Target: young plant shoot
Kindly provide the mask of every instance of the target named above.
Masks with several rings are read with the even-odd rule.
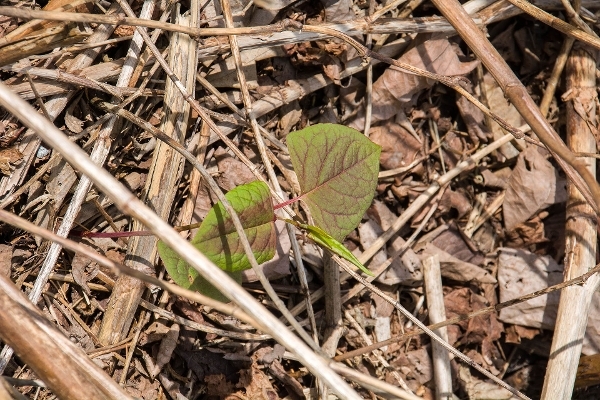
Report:
[[[288,134],[287,141],[290,157],[302,191],[302,195],[275,207],[276,208],[301,200],[307,205],[314,221],[315,226],[288,219],[284,220],[306,232],[309,239],[352,263],[368,275],[373,275],[341,242],[359,223],[374,197],[379,168],[380,147],[354,129],[334,124],[319,124]],[[238,186],[226,194],[226,198],[238,215],[258,263],[263,263],[274,257],[276,245],[275,215],[268,186],[259,180]],[[231,218],[220,201],[212,207],[191,242],[195,246],[212,261],[240,283],[242,270],[252,268],[243,250]],[[158,252],[167,270],[177,284],[223,301],[225,297],[210,285],[172,250],[163,243],[158,242]]]

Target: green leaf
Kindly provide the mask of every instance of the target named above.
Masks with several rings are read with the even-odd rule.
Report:
[[[238,215],[241,221],[256,258],[259,264],[267,261],[274,257],[276,245],[276,234],[272,202],[268,186],[264,182],[255,181],[248,184],[238,186],[226,194],[226,197]],[[232,220],[220,202],[210,210],[191,243],[222,269],[230,271],[240,271],[252,268],[245,254]]]
[[[274,215],[271,198],[268,186],[264,182],[256,181],[245,185],[241,185],[228,192],[225,196],[238,215],[258,263],[263,263],[274,257],[276,245],[276,232],[274,222]],[[202,223],[191,243],[209,259],[235,279],[241,279],[241,271],[251,268],[250,262],[245,254],[232,220],[220,201],[213,206]],[[199,291],[207,295],[207,282],[171,249],[159,240],[158,247],[158,252],[167,270],[175,282],[182,287]]]
[[[185,261],[181,259],[177,253],[170,248],[164,242],[159,241],[157,245],[159,254],[164,263],[165,267],[176,284],[184,288],[198,292],[219,301],[226,302],[230,300],[191,267]],[[237,282],[241,284],[242,278],[242,271],[225,271],[228,275]]]
[[[325,231],[318,227],[302,223],[288,219],[285,219],[285,221],[300,228],[305,230],[307,232],[307,236],[317,244],[329,250],[333,253],[347,260],[356,266],[366,274],[370,276],[374,276],[372,272],[365,267],[344,245],[332,237]]]
[[[374,197],[379,169],[380,146],[376,145],[358,131],[341,125],[329,124],[318,124],[290,134],[286,137],[291,160],[303,193],[300,198],[308,205],[315,223],[339,242],[345,238],[359,223]]]

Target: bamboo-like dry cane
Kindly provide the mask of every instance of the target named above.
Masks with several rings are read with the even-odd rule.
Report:
[[[177,184],[183,169],[183,158],[170,149],[165,151],[164,144],[158,144],[155,150],[144,191],[144,202],[150,205],[155,212],[163,218],[168,219],[175,193],[173,189]],[[137,309],[137,305],[145,288],[136,280],[122,275],[117,281],[109,300],[109,304],[102,320],[98,338],[106,345],[115,343],[126,337]],[[165,104],[170,104],[161,122],[161,128],[166,130],[167,135],[174,137],[178,142],[183,142],[190,113],[189,108],[172,83],[165,86]],[[195,47],[188,36],[175,34],[172,39],[171,56],[175,63],[179,74],[188,74],[187,80],[184,77],[184,84],[193,88],[196,65]],[[128,242],[127,263],[137,269],[142,270],[156,259],[156,240],[152,237],[134,237]],[[150,17],[154,8],[154,1],[146,0],[143,7],[144,16]],[[143,48],[144,40],[141,34],[136,31],[134,37],[137,43],[133,46],[138,52]],[[128,72],[124,78],[126,84],[133,77],[134,63],[122,72]],[[115,114],[106,128],[113,130],[119,120]],[[134,230],[140,229],[134,221]]]
[[[593,294],[600,283],[600,275],[595,275],[582,286],[575,285],[565,288],[561,294],[554,335],[541,399],[546,400],[564,398],[571,398],[588,317]],[[596,57],[586,49],[573,49],[566,64],[568,98],[567,109],[567,140],[569,146],[573,152],[596,153],[596,139],[592,127],[596,120],[597,95],[596,90]],[[568,194],[565,232],[566,238],[564,279],[567,280],[584,274],[594,267],[596,260],[597,236],[597,219],[592,209],[585,202],[577,189],[570,182],[567,187]],[[593,158],[584,158],[591,173],[595,174],[597,161]]]
[[[439,257],[436,255],[429,257],[423,261],[423,271],[426,294],[427,307],[429,314],[429,319],[431,323],[435,323],[440,322],[446,319],[443,296]],[[452,399],[452,382],[450,361],[448,352],[436,342],[432,342],[432,356],[433,362],[436,399],[441,400]],[[434,331],[445,341],[448,342],[447,328],[440,328]]]

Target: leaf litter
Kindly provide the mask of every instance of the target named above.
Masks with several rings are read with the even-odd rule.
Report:
[[[395,233],[366,265],[372,271],[394,256],[375,284],[427,322],[427,303],[423,303],[422,260],[434,254],[440,258],[446,317],[461,315],[538,290],[563,280],[565,180],[555,161],[544,151],[520,140],[506,144],[451,182]],[[379,64],[374,69],[369,139],[383,148],[379,160],[382,175],[376,185],[374,202],[349,213],[361,224],[357,229],[341,229],[335,235],[358,259],[442,173],[503,134],[498,125],[490,122],[471,104],[435,82]],[[147,399],[166,395],[175,398],[308,398],[314,395],[314,379],[303,366],[286,356],[276,342],[234,339],[189,327],[187,320],[208,328],[241,333],[258,333],[245,324],[228,320],[210,308],[152,289],[148,300],[183,320],[184,324],[147,312],[131,367],[124,376],[128,394]],[[357,54],[337,39],[301,40],[294,36],[285,46],[261,38],[264,51],[246,72],[255,75],[254,102],[273,96],[286,104],[270,108],[257,121],[284,145],[294,138],[294,132],[322,121],[341,123],[363,132],[366,116],[366,73],[357,68],[350,79],[344,73]],[[534,376],[545,369],[557,305],[557,292],[489,314],[448,326],[449,342],[492,373],[533,397],[539,396],[541,379]],[[30,140],[22,126],[8,115],[2,115],[1,199],[23,186],[24,192],[5,206],[41,226],[53,228],[63,216],[81,172],[25,146]],[[125,371],[117,360],[126,354],[94,355],[101,346],[94,342],[117,277],[64,250],[46,291],[63,299],[39,303],[47,316],[118,379]],[[409,46],[392,56],[403,62],[441,74],[468,77],[474,84],[468,88],[515,128],[524,122],[497,84],[458,39],[442,37],[439,33],[418,33],[405,37],[372,35],[386,46],[403,39]],[[490,29],[490,38],[538,100],[558,53],[560,36],[551,30],[545,37],[522,16],[502,16]],[[401,380],[417,395],[432,399],[434,391],[430,340],[424,335],[386,345],[380,354],[391,366],[385,369],[368,354],[351,360],[351,367],[399,386]],[[54,122],[82,146],[95,138],[93,124],[103,115],[91,105],[91,97],[102,93],[33,75],[34,90],[26,76],[5,70],[2,80],[23,97],[34,102],[37,94],[48,104],[52,97],[67,94],[75,100]],[[128,122],[115,131],[116,138],[106,167],[141,197],[154,147],[144,132]],[[38,273],[47,243],[2,224],[2,274],[10,278],[26,292]],[[76,27],[55,45],[35,41],[53,27],[72,27],[63,21],[43,25],[30,24],[28,50],[16,58],[7,47],[1,60],[50,69],[65,68],[79,51],[70,46],[90,35]],[[374,342],[412,330],[406,319],[379,297],[364,291],[344,304],[366,335]],[[264,265],[265,272],[290,309],[305,301],[299,284],[292,247],[283,224],[277,221],[272,235],[276,257]],[[270,18],[292,17],[307,22],[342,22],[366,16],[368,5],[361,1],[304,2]],[[203,152],[204,162],[223,190],[230,192],[256,178],[212,136]],[[87,231],[108,232],[131,229],[131,222],[99,193],[90,192],[77,220]],[[509,394],[452,359],[454,393],[464,398],[510,398]],[[114,83],[122,67],[129,40],[109,44],[94,62],[76,73],[97,82]],[[308,175],[291,168],[288,154],[271,144],[268,149],[281,164],[274,163],[278,179],[291,198],[319,171],[323,160],[310,160]],[[214,51],[210,62],[205,56],[199,72],[242,109],[238,84],[217,74],[235,64],[230,60],[217,64]],[[303,233],[297,232],[307,270],[309,291],[314,292],[323,285],[322,254]],[[113,259],[126,260],[127,239],[89,238],[86,243]],[[164,115],[161,96],[140,98],[131,109],[157,126]],[[590,314],[582,353],[598,354],[600,323],[595,305]],[[190,222],[203,222],[216,199],[201,182]],[[558,90],[550,120],[560,129],[563,103],[575,99],[577,112],[590,118],[579,97]],[[177,193],[171,217],[175,221],[189,195],[191,169],[187,166],[178,187],[163,188]],[[248,129],[236,129],[232,139],[258,165],[262,164]],[[341,354],[367,344],[355,326],[341,337],[337,349]],[[0,39],[15,41],[25,22],[4,16],[0,21]],[[221,114],[231,112],[204,87],[198,84],[195,97]],[[239,4],[239,24],[266,19],[264,10]],[[294,211],[306,217],[319,218],[312,206],[294,202]],[[324,339],[323,303],[315,306],[320,341]],[[140,76],[147,74],[155,60],[145,57],[137,66]],[[166,78],[160,71],[153,77],[151,88],[161,91]],[[17,375],[22,362],[13,358],[3,375]],[[432,7],[426,3],[413,11],[415,16],[432,16]],[[161,263],[147,270],[178,282],[176,275],[163,273]],[[199,40],[202,52],[214,47],[214,37]],[[248,286],[259,299],[266,301],[263,290]],[[34,182],[27,181],[46,165],[47,171]],[[468,221],[476,221],[472,235],[465,232]],[[52,0],[45,9],[61,7],[64,2]],[[161,49],[169,48],[167,35],[159,39]],[[250,270],[243,273],[246,283],[256,279]],[[188,139],[200,134],[200,129],[188,128]],[[18,389],[26,396],[34,395],[30,386]],[[220,13],[211,2],[206,15]],[[19,378],[35,377],[27,367]],[[344,292],[352,287],[351,281],[341,282]],[[50,398],[49,389],[41,389],[41,398]],[[534,354],[529,351],[533,340],[538,347]],[[114,39],[133,33],[115,32]],[[365,389],[357,389],[364,397],[372,395]],[[387,15],[395,18],[403,6]],[[351,208],[354,204],[337,204],[338,208]],[[84,11],[100,12],[91,5]],[[133,2],[137,13],[142,3]]]

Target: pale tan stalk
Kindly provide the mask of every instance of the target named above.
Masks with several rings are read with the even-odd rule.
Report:
[[[594,275],[582,286],[569,286],[561,292],[553,340],[541,399],[546,400],[571,397],[575,380],[592,297],[600,282],[600,275]],[[595,51],[579,48],[573,48],[566,65],[567,83],[567,90],[570,95],[567,105],[567,142],[573,152],[596,153],[595,123],[597,123],[596,62]],[[597,238],[597,219],[593,209],[586,204],[580,193],[572,184],[568,183],[567,187],[568,197],[565,230],[566,234],[564,279],[568,280],[584,274],[594,267],[596,260]],[[596,159],[591,157],[582,159],[591,173],[595,175],[596,169]]]
[[[423,274],[429,320],[431,324],[437,323],[446,320],[443,291],[441,277],[441,270],[439,261],[439,257],[437,255],[426,258],[423,262]],[[435,391],[437,400],[449,400],[453,398],[451,370],[449,355],[448,351],[434,341],[432,344],[432,354],[434,373]],[[448,342],[447,328],[440,328],[433,331],[446,342]]]
[[[172,203],[176,193],[176,188],[183,170],[183,157],[162,142],[156,146],[143,195],[142,201],[148,204],[166,221],[169,217]],[[99,337],[105,346],[115,343],[126,337],[136,312],[138,303],[145,288],[140,282],[123,275],[117,281],[110,297],[108,306],[102,320]],[[184,140],[187,130],[190,108],[172,82],[167,82],[165,89],[165,113],[161,123],[161,130],[181,144]],[[170,60],[184,80],[187,87],[194,90],[196,63],[195,44],[187,35],[174,34],[171,43]],[[125,262],[136,270],[147,271],[157,258],[156,241],[155,237],[137,236],[130,239]],[[142,35],[136,31],[135,36],[137,49],[141,49],[144,42]],[[189,20],[179,17],[178,22],[183,25],[197,22],[193,17]],[[124,80],[127,84],[133,74],[133,64]],[[154,0],[148,0],[146,7],[150,9],[150,17],[154,6]],[[140,230],[141,226],[135,220],[132,230]],[[111,121],[118,121],[115,115]]]
[[[122,388],[90,359],[76,344],[72,342],[53,325],[43,315],[9,279],[2,275],[0,279],[0,302],[2,306],[0,310],[0,339],[14,348],[19,356],[52,391],[57,396],[65,400],[87,399],[94,400],[115,399],[130,399]]]

